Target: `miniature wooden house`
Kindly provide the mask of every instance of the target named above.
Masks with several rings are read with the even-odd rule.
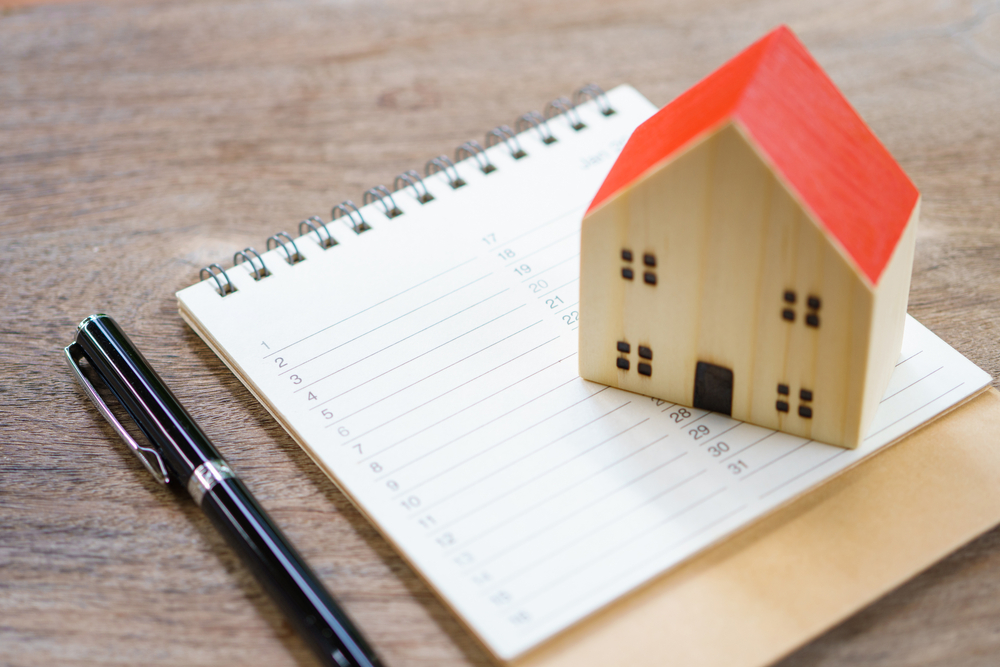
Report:
[[[583,378],[693,407],[714,410],[759,425],[850,448],[858,447],[871,423],[900,352],[908,296],[920,197],[913,184],[788,28],[779,27],[657,113],[634,132],[585,215],[582,230],[580,297],[580,372]]]

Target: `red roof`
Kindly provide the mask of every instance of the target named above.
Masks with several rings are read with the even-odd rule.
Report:
[[[876,285],[909,219],[919,194],[912,182],[791,31],[783,25],[755,43],[658,112],[635,130],[590,206],[588,214],[638,178],[702,136],[729,121],[738,123],[770,164],[823,228],[838,241],[872,285]]]

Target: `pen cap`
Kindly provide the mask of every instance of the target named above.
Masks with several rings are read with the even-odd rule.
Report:
[[[204,433],[116,322],[109,315],[97,314],[88,317],[79,325],[76,341],[84,355],[149,440],[157,447],[174,473],[173,477],[185,485],[193,472],[204,461],[222,458]]]

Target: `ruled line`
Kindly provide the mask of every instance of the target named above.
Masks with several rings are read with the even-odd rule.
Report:
[[[443,367],[432,373],[396,391],[345,416],[338,420],[327,425],[325,428],[329,428],[382,402],[454,366],[472,357],[477,355],[494,346],[539,324],[542,320],[536,322],[490,344],[471,354]]]
[[[725,434],[744,424],[743,422],[736,422],[734,425],[719,433],[714,435],[698,445],[700,447],[710,442],[714,439],[720,437]]]
[[[571,308],[578,306],[579,302],[580,301],[577,301],[556,312],[555,314],[558,315],[562,313]]]
[[[558,339],[558,335],[500,364],[489,370],[479,374],[439,395],[407,411],[402,413],[383,423],[356,436],[355,439],[359,439],[393,422],[398,419],[419,409],[493,372],[533,352]]]
[[[543,298],[548,295],[558,291],[578,281],[579,277],[577,277],[547,292],[540,295],[535,298],[539,299]]]
[[[575,381],[579,380],[579,376],[574,376],[565,382],[549,390],[511,410],[487,422],[482,424],[460,436],[430,451],[408,463],[406,465],[446,447],[489,425],[498,420],[511,414],[537,400]],[[380,452],[370,455],[369,459],[377,456],[386,450],[380,450]],[[603,391],[608,388],[606,387],[591,395],[595,395]],[[368,460],[363,458],[362,462]]]
[[[506,578],[491,585],[491,587],[498,587],[567,549],[598,532],[608,526],[618,522],[624,516],[656,501],[705,473],[707,469],[703,469],[663,490],[639,504],[623,512],[570,542],[561,544],[553,551],[541,559],[533,562],[533,564]],[[466,572],[483,566],[536,538],[545,533],[574,515],[580,511],[551,523],[546,527],[495,553],[483,560],[478,561],[474,568],[469,568]]]
[[[374,332],[390,324],[399,320],[476,283],[492,274],[487,274],[467,284],[439,297],[395,318],[391,319],[364,333],[354,337],[319,354],[279,373],[280,376],[313,361]],[[506,292],[510,288],[507,288],[462,310],[450,315],[434,325],[439,324],[467,310]],[[298,389],[296,393],[316,383],[325,378],[321,378],[305,386]]]
[[[943,370],[944,366],[941,366],[931,372],[899,390],[890,395],[883,397],[880,404],[903,392],[938,372]]]
[[[648,421],[648,417],[619,432],[562,461],[533,477],[507,490],[459,518],[452,521],[453,524],[466,518],[510,495],[530,484],[560,469],[572,462],[612,441]],[[537,451],[520,458],[519,461],[528,458]],[[466,540],[461,544],[469,544]]]
[[[561,242],[569,238],[580,234],[580,230],[578,229],[562,237],[525,255],[522,255],[505,265],[505,269],[513,265],[523,261],[528,258]]]
[[[683,425],[683,419],[681,422],[674,422],[679,426],[684,425],[682,426],[687,427],[697,422],[706,417],[714,413],[706,411],[703,415]]]
[[[724,486],[694,502],[665,519],[639,532],[631,538],[623,542],[618,543],[596,556],[590,559],[580,566],[558,578],[551,580],[544,586],[527,595],[518,598],[518,602],[522,605],[592,566],[597,562],[624,548],[634,541],[643,537],[651,531],[675,520],[681,516],[706,502],[729,488]],[[504,581],[507,583],[521,574],[519,574]],[[533,568],[526,568],[524,572],[528,571]]]
[[[756,468],[740,478],[741,482],[757,473],[767,468],[778,461],[781,460],[811,443],[815,441],[811,440],[807,440],[798,446],[782,454],[763,465]]]
[[[720,460],[719,463],[722,463],[748,450],[763,441],[777,434],[777,431],[772,431],[759,439],[749,444],[743,448],[735,452]]]
[[[845,449],[840,449],[840,451],[836,452],[831,456],[827,458],[815,465],[786,480],[770,490],[759,496],[759,500],[792,483],[807,474],[819,468],[842,455],[846,454],[849,450]]]
[[[901,365],[907,362],[917,356],[923,352],[923,350],[920,350],[915,353],[909,357],[898,362],[894,366],[898,368]]]
[[[631,401],[626,402],[609,411],[541,446],[524,455],[512,460],[502,467],[495,469],[459,490],[452,493],[449,497],[453,496],[484,481],[534,455],[554,444],[587,427],[629,405]],[[500,443],[477,453],[454,465],[441,471],[398,493],[393,499],[397,499],[456,469],[477,458],[494,448]],[[437,501],[434,505],[441,504],[446,498]]]
[[[576,355],[574,352],[530,374],[468,406],[451,414],[444,418],[408,435],[404,438],[379,451],[380,454],[404,442],[474,407],[523,382],[528,379],[549,369]],[[435,449],[403,465],[392,470],[377,478],[376,481],[380,481],[385,478],[394,474],[412,463],[437,450]],[[560,386],[567,384],[576,379],[575,375]],[[374,453],[371,457],[379,455]]]
[[[514,438],[568,410],[598,395],[609,388],[605,387],[559,411],[558,411],[523,430],[491,446],[479,454],[484,453]],[[452,441],[446,444],[451,444],[465,437],[481,427],[479,427]],[[439,500],[431,506],[435,506],[447,500],[454,495],[454,493]],[[465,490],[470,487],[467,486],[455,493],[458,493]],[[421,509],[427,509],[427,506]]]
[[[410,359],[395,366],[355,386],[312,407],[310,411],[314,410],[331,401],[341,397],[373,381],[437,350],[461,338],[501,319],[519,310],[524,304],[475,327]],[[325,379],[376,355],[398,344],[403,341],[427,330],[439,322],[389,345],[358,360],[347,365],[325,377]]]
[[[484,537],[497,531],[502,527],[586,482],[602,474],[624,461],[663,439],[661,438],[610,464],[573,484],[552,494],[545,499],[500,522],[471,538],[466,539],[458,546],[449,551],[449,555],[466,548]],[[687,451],[682,453],[659,465],[642,473],[572,512],[551,523],[532,537],[547,531],[553,527],[606,500],[612,496],[660,470],[687,455]],[[476,512],[471,512],[453,521],[442,529],[452,526]]]
[[[549,614],[535,621],[539,624],[545,623],[564,614],[567,609],[575,608],[583,601],[594,596],[601,590],[618,585],[621,580],[633,576],[635,571],[641,569],[653,561],[658,560],[668,553],[721,523],[731,518],[749,506],[744,504],[710,523],[699,528],[671,545],[666,549],[658,552],[653,556],[630,568],[628,572],[589,590],[586,594],[577,598],[570,602],[561,606]]]
[[[877,431],[868,435],[863,441],[866,441],[904,420],[916,413],[955,390],[959,388],[966,383],[963,381],[945,392],[896,420]]]
[[[715,526],[727,520],[733,516],[746,509],[748,505],[744,504],[710,523],[704,525],[687,536],[669,547],[656,556],[647,559],[640,564],[640,567],[657,558],[677,548],[686,542],[709,530]]]
[[[523,283],[532,280],[536,280],[540,276],[547,272],[573,260],[578,257],[580,253],[577,253],[563,260],[549,266],[540,272],[535,273],[520,281]]]
[[[266,359],[273,355],[288,349],[314,336],[351,319],[370,310],[386,303],[414,289],[445,275],[474,261],[477,257],[473,257],[449,269],[412,286],[400,292],[351,315],[335,323],[322,328],[317,331],[268,354],[262,358]]]
[[[553,223],[572,215],[577,212],[584,210],[583,207],[577,207],[560,214],[553,218],[519,235],[508,240],[502,244],[499,244],[495,247],[502,248],[506,248],[515,241],[535,233]]]

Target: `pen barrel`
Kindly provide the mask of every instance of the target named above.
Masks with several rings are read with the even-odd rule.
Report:
[[[239,479],[234,477],[222,480],[204,494],[201,507],[228,542],[258,579],[323,664],[339,667],[381,667],[382,663],[347,616],[341,610],[313,572]]]

